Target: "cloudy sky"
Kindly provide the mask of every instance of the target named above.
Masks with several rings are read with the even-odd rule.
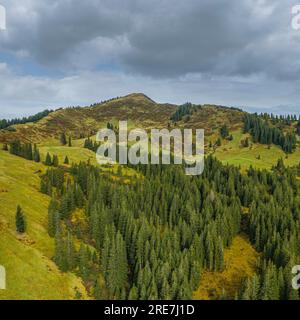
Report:
[[[266,110],[279,113],[294,112],[300,113],[300,30],[296,31],[291,26],[292,15],[291,10],[298,0],[146,0],[0,0],[7,12],[7,30],[0,32],[0,118],[32,114],[48,107],[55,108],[72,105],[87,105],[101,100],[134,92],[142,92],[159,102],[183,103],[189,101],[196,103],[211,103],[242,107],[249,110]]]

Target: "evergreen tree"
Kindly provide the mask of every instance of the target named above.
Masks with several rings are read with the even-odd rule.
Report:
[[[52,199],[49,205],[48,212],[48,234],[52,237],[54,237],[56,235],[58,228],[59,222],[60,222],[59,203],[56,199]]]
[[[229,135],[229,131],[227,126],[226,124],[222,126],[220,130],[220,134],[223,139],[227,138]]]
[[[60,141],[61,145],[65,146],[67,144],[67,140],[65,132],[64,134],[63,132],[60,136]]]
[[[52,161],[51,157],[49,153],[47,153],[45,163],[45,165],[50,166],[52,166]]]
[[[26,227],[25,218],[21,207],[19,206],[18,205],[16,212],[16,229],[18,233],[25,233],[26,229]]]
[[[55,167],[58,167],[59,165],[59,160],[57,155],[53,155],[52,165]]]
[[[297,135],[300,135],[300,119],[297,123],[296,130]]]
[[[217,147],[218,146],[221,146],[222,144],[221,140],[219,137],[216,142]]]
[[[33,160],[38,163],[39,161],[40,163],[40,154],[36,144],[34,146],[33,156]]]
[[[65,241],[63,237],[62,227],[61,224],[58,224],[55,237],[55,247],[54,260],[57,265],[62,272],[67,272],[68,270],[68,263],[67,259],[66,250],[65,249],[66,245]]]
[[[247,114],[244,120],[244,133],[248,132],[252,135],[254,143],[260,143],[269,145],[273,144],[281,146],[284,152],[291,153],[295,150],[297,141],[295,133],[289,133],[285,134],[281,128],[276,126],[274,127],[270,126],[268,121],[268,117],[263,117],[256,114],[253,115]],[[290,124],[290,120],[288,118],[286,123]]]
[[[128,300],[138,300],[138,290],[136,286],[133,286],[130,291],[129,295]]]

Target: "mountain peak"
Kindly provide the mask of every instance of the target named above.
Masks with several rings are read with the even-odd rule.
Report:
[[[145,100],[143,101],[148,100],[146,101],[153,103],[157,103],[145,94],[143,93],[133,93],[123,97],[123,98],[127,99],[125,98],[131,98],[139,100]]]

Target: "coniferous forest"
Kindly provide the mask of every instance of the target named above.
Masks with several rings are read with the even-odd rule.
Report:
[[[121,184],[104,176],[98,168],[86,163],[82,163],[66,168],[50,168],[41,179],[41,192],[52,196],[48,216],[48,234],[55,239],[55,253],[54,260],[62,272],[73,271],[82,278],[91,295],[98,299],[191,299],[193,291],[197,288],[204,270],[217,271],[224,271],[224,250],[230,246],[234,237],[241,232],[247,233],[253,245],[260,254],[256,275],[251,278],[245,278],[243,285],[236,293],[236,299],[256,300],[299,299],[299,292],[291,288],[291,270],[294,265],[299,264],[300,250],[298,244],[300,240],[300,209],[299,186],[295,178],[300,171],[300,167],[286,168],[281,159],[271,171],[250,169],[243,175],[237,167],[223,165],[211,155],[206,160],[204,175],[197,177],[187,177],[182,166],[152,166],[140,165],[137,169],[137,175],[130,184]]]
[[[13,125],[19,124],[23,124],[31,122],[36,122],[42,119],[51,113],[54,110],[49,110],[47,109],[32,116],[20,118],[17,118],[8,120],[4,119],[0,119],[0,129],[4,129],[9,127]]]
[[[274,144],[280,146],[285,153],[291,153],[295,150],[297,141],[295,132],[290,132],[285,134],[283,130],[276,126],[272,126],[266,121],[266,117],[259,116],[255,114],[246,114],[244,122],[244,132],[249,132],[251,135],[255,143],[267,144],[269,145]],[[279,121],[290,124],[292,120],[290,117],[287,119],[283,118],[281,119],[271,118],[274,124]]]

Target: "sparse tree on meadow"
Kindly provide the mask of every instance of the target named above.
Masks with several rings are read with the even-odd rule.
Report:
[[[22,234],[25,233],[26,229],[26,227],[25,218],[21,207],[19,205],[17,208],[16,215],[15,220],[16,218],[16,228],[17,232]]]

